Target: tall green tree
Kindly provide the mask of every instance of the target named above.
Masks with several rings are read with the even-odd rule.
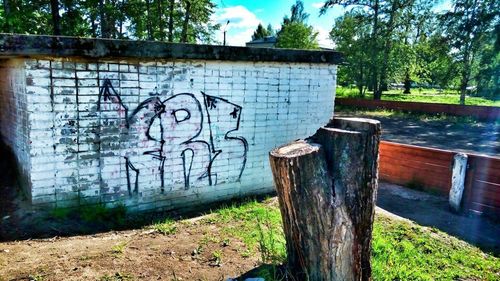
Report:
[[[389,84],[396,82],[405,82],[405,92],[409,93],[411,82],[429,82],[431,76],[425,68],[424,64],[429,61],[426,56],[433,52],[428,49],[435,46],[427,41],[437,32],[438,21],[434,20],[432,8],[436,1],[429,0],[327,0],[321,10],[322,15],[329,9],[337,4],[346,7],[349,14],[356,14],[356,25],[361,26],[364,35],[357,34],[358,30],[350,27],[350,32],[339,31],[338,28],[345,28],[352,25],[353,19],[346,16],[340,19],[347,22],[336,21],[330,34],[337,46],[341,46],[350,65],[358,75],[351,73],[351,77],[357,77],[356,85],[360,90],[364,85],[373,92],[373,99],[380,99],[383,91],[387,90]],[[363,62],[364,66],[359,67],[359,62]],[[364,73],[360,77],[359,73]]]
[[[349,86],[354,84],[358,90],[359,96],[364,96],[368,85],[370,66],[368,62],[370,57],[370,49],[366,47],[370,42],[370,22],[359,10],[351,10],[341,17],[337,18],[330,33],[330,37],[335,44],[338,51],[344,53],[347,66],[339,68],[338,77],[339,84],[343,86]]]
[[[477,94],[495,100],[500,100],[500,46],[499,42],[500,38],[500,23],[498,23],[495,29],[486,40],[486,44],[482,48],[478,66],[477,73],[474,77],[477,84]]]
[[[459,52],[456,52],[456,59],[460,68],[460,74],[461,78],[460,85],[460,103],[465,105],[465,98],[467,93],[467,89],[477,69],[481,51],[488,42],[487,39],[489,34],[494,31],[495,25],[499,20],[500,2],[493,0],[453,0],[453,9],[442,16],[442,23],[445,28],[445,33],[448,38],[450,43]]]
[[[309,14],[305,13],[303,3],[302,1],[298,0],[291,7],[291,12],[290,16],[286,15],[283,20],[281,28],[277,33],[277,40],[276,47],[279,48],[308,49],[315,49],[319,48],[317,40],[318,33],[311,26],[306,23]]]
[[[271,35],[268,30],[263,27],[261,23],[259,23],[259,24],[254,32],[252,36],[252,40],[262,39]]]

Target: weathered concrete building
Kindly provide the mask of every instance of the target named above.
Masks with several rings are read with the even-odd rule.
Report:
[[[336,68],[341,56],[335,52],[247,48],[62,37],[0,35],[0,131],[3,140],[15,153],[23,178],[25,192],[32,204],[49,207],[62,207],[93,203],[124,204],[132,211],[148,209],[171,209],[272,191],[273,185],[267,154],[276,145],[311,135],[333,115]]]

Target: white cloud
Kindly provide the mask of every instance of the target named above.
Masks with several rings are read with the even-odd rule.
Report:
[[[334,44],[330,37],[329,32],[329,31],[322,27],[318,26],[314,28],[318,33],[317,39],[320,46],[322,47],[329,48],[333,48],[334,46]]]
[[[221,28],[219,34],[217,35],[217,39],[222,42],[223,40],[223,30],[226,28],[227,32],[226,39],[227,45],[240,46],[244,46],[246,42],[251,41],[251,36],[258,25],[261,22],[256,15],[243,6],[239,5],[240,6],[227,7],[218,10],[213,20],[215,22],[220,24]],[[225,26],[229,19],[229,23],[227,29]]]
[[[323,7],[324,3],[325,2],[316,2],[311,4],[312,6],[313,7],[317,9],[319,9]]]

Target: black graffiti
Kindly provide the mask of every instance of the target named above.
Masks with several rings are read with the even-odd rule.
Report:
[[[127,179],[128,192],[130,196],[131,196],[138,193],[138,188],[139,170],[135,168],[133,164],[130,161],[128,157],[125,157],[126,162],[125,167],[126,167]],[[135,179],[134,188],[132,191],[131,186],[132,186],[131,181],[131,177],[134,173],[135,175]]]
[[[138,144],[143,144],[147,149],[137,156],[131,155],[125,156],[125,166],[129,195],[138,194],[141,170],[153,169],[159,174],[160,188],[164,193],[167,182],[171,183],[174,179],[173,172],[165,173],[165,167],[167,161],[170,166],[177,161],[181,161],[184,185],[184,189],[188,189],[193,185],[198,183],[212,185],[224,182],[240,181],[246,162],[248,146],[246,139],[241,136],[232,136],[239,130],[242,107],[225,99],[208,95],[202,92],[204,107],[192,93],[182,93],[174,95],[163,100],[158,96],[154,96],[145,100],[138,105],[130,115],[126,114],[126,123],[129,135],[137,137]],[[107,79],[100,90],[98,109],[100,108],[101,99],[121,105],[128,112],[121,99]],[[204,125],[208,125],[209,142],[204,140],[200,137],[204,129]],[[141,155],[149,155],[153,161],[142,161]],[[154,163],[149,166],[139,165],[135,162],[141,162]],[[166,173],[173,178],[166,179]]]
[[[239,182],[246,165],[248,144],[245,138],[238,136],[230,136],[230,134],[239,130],[242,106],[232,103],[225,99],[208,95],[202,92],[204,98],[207,115],[208,123],[210,127],[210,143],[213,156],[208,169],[209,181],[210,185],[214,184],[217,185],[219,178],[234,178],[235,175],[230,175],[236,171],[237,173],[235,180]],[[227,159],[222,155],[226,152],[222,147],[227,145],[232,142],[236,142],[242,146],[239,146],[241,149],[238,159],[242,159],[242,161],[235,163],[232,162],[232,157],[226,157],[229,161],[230,170],[224,169],[225,163],[221,165],[222,171],[220,171],[216,162]],[[239,152],[231,151],[232,155],[237,154]],[[212,125],[219,122],[217,127]],[[217,103],[219,107],[215,106]]]
[[[97,111],[101,111],[101,106],[102,100],[105,101],[109,101],[116,104],[120,105],[124,110],[124,115],[128,117],[128,107],[124,105],[120,96],[115,90],[110,80],[109,79],[105,79],[102,86],[99,91],[98,98]],[[129,126],[128,122],[126,122],[126,126],[128,127]]]

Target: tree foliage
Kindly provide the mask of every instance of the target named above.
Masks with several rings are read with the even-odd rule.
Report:
[[[452,48],[458,50],[455,54],[455,58],[460,71],[460,103],[464,104],[468,86],[475,75],[477,76],[480,67],[478,64],[485,56],[495,60],[489,51],[492,47],[493,43],[491,36],[495,29],[495,24],[499,25],[500,3],[495,0],[455,0],[453,3],[453,9],[441,16],[445,34]],[[478,80],[480,83],[485,81]]]
[[[2,32],[28,34],[57,34],[73,36],[112,38],[126,38],[175,42],[204,43],[214,43],[214,32],[219,29],[219,25],[211,23],[210,17],[214,14],[216,7],[212,0],[35,0],[4,0],[0,12],[0,24]]]
[[[271,34],[268,29],[264,28],[260,22],[257,28],[254,32],[252,36],[252,40],[262,39],[267,37],[271,35]]]
[[[373,92],[375,99],[379,99],[382,93],[391,84],[404,84],[404,93],[410,93],[412,85],[446,88],[455,88],[461,91],[463,103],[468,88],[476,85],[480,94],[498,98],[499,49],[498,45],[499,19],[499,2],[494,0],[452,0],[452,9],[448,11],[435,10],[436,1],[428,0],[329,0],[324,3],[321,14],[337,4],[346,7],[347,12],[335,21],[330,35],[339,51],[344,52],[348,65],[339,71],[339,84],[348,85],[355,85],[361,96],[368,90]]]
[[[277,40],[276,47],[279,48],[308,49],[315,49],[319,48],[317,40],[318,33],[314,30],[312,26],[308,25],[307,21],[309,14],[305,13],[303,3],[301,0],[297,0],[296,3],[291,6],[291,12],[290,16],[284,16],[281,28],[277,33]]]

